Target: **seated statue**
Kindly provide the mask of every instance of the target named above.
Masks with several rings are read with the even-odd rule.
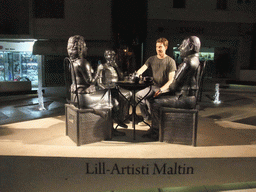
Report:
[[[100,71],[100,78],[97,79],[97,83],[100,88],[103,89],[108,89],[115,88],[116,84],[115,84],[118,80],[119,79],[117,71],[117,70],[112,66],[116,64],[114,60],[115,54],[115,52],[111,50],[106,50],[104,54],[104,56],[106,60],[106,62],[103,66],[103,70]]]
[[[87,49],[86,44],[83,37],[79,35],[76,35],[69,38],[67,47],[67,51],[69,56],[71,75],[72,83],[70,88],[71,96],[71,103],[75,104],[82,108],[100,108],[109,105],[109,101],[108,94],[104,91],[96,91],[95,86],[96,81],[99,77],[100,72],[103,68],[103,65],[98,65],[97,72],[93,76],[93,70],[89,62],[85,59],[87,54]]]
[[[159,129],[158,125],[160,118],[160,107],[166,107],[188,109],[192,109],[196,107],[196,94],[199,88],[198,81],[197,83],[196,77],[200,63],[199,58],[199,52],[201,44],[200,39],[195,36],[190,36],[183,41],[179,48],[180,52],[180,56],[183,58],[183,62],[179,65],[177,70],[175,74],[174,80],[169,88],[169,92],[161,94],[155,94],[154,98],[149,102],[151,102],[152,122],[152,126],[148,134],[144,135],[147,136],[154,134],[158,134]]]
[[[123,79],[123,75],[115,61],[115,51],[111,50],[106,50],[104,54],[105,60],[106,58],[106,63],[103,64],[103,68],[100,72],[99,74],[99,78],[97,79],[97,83],[100,89],[107,90],[107,89],[111,91],[111,93],[113,104],[113,111],[112,111],[114,121],[119,124],[119,126],[127,128],[128,127],[127,125],[123,123],[124,118],[127,114],[129,109],[129,105],[127,101],[119,94],[119,90],[128,100],[131,96],[131,93],[128,91],[123,89],[117,90],[116,86],[116,82],[119,80]]]

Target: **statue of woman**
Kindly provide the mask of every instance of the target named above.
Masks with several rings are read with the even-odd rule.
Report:
[[[67,51],[69,56],[71,76],[72,82],[70,89],[71,95],[71,103],[77,104],[78,107],[87,108],[98,108],[109,104],[108,97],[104,91],[99,92],[98,90],[96,93],[95,85],[96,81],[99,77],[100,72],[103,68],[102,64],[99,65],[94,76],[93,74],[93,70],[90,64],[86,59],[87,53],[87,49],[86,44],[83,37],[79,35],[76,35],[69,38],[67,47]]]

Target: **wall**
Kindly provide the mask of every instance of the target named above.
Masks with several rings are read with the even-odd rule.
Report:
[[[189,35],[196,35],[200,38],[202,43],[202,47],[225,47],[238,48],[240,41],[240,36],[246,33],[251,31],[251,24],[231,23],[210,22],[196,21],[182,21],[162,19],[149,19],[148,22],[148,32],[146,44],[147,44],[145,52],[145,58],[155,53],[155,40],[160,37],[166,37],[169,41],[169,47],[177,46],[177,44],[180,44],[185,37]],[[170,49],[168,54],[172,54]]]
[[[186,0],[186,9],[173,9],[172,6],[173,6],[172,1],[166,0],[148,0],[148,19],[167,19],[176,20],[199,21],[223,22],[233,22],[252,23],[256,20],[255,14],[256,2],[252,0],[250,4],[238,4],[236,0],[228,0],[228,10],[216,10],[216,0],[210,0],[206,1],[202,0]]]
[[[256,82],[256,70],[241,70],[240,73],[240,79],[241,81],[245,81]]]
[[[25,36],[29,35],[30,27],[30,16],[29,12],[30,4],[30,0],[13,0],[9,1],[5,0],[6,1],[1,1],[0,11],[1,15],[0,24],[0,34],[3,35],[13,35],[17,36],[21,35]]]
[[[255,1],[249,1],[252,3],[246,4],[238,4],[236,0],[228,0],[227,10],[216,10],[216,0],[202,1],[204,0],[186,0],[186,9],[178,9],[172,8],[173,4],[173,1],[163,0],[160,1],[148,0],[148,22],[147,37],[145,45],[144,62],[150,56],[156,54],[155,49],[155,42],[158,37],[166,37],[169,41],[169,48],[166,53],[172,57],[172,47],[176,46],[181,43],[184,38],[190,35],[196,35],[201,39],[202,47],[219,48],[219,50],[224,49],[229,49],[230,53],[229,55],[232,68],[229,70],[230,72],[227,77],[239,80],[240,76],[240,68],[248,68],[250,65],[251,56],[250,51],[252,49],[253,25],[256,21],[255,13],[256,3]],[[218,57],[217,53],[214,57]]]
[[[112,35],[111,24],[111,0],[103,0],[105,1],[97,0],[92,1],[88,0],[81,0],[71,1],[65,0],[65,19],[34,19],[33,28],[33,34],[34,38],[38,39],[42,38],[57,39],[66,39],[73,35],[82,35],[88,40],[110,40]]]

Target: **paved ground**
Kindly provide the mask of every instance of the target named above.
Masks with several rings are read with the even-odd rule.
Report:
[[[59,157],[56,162],[66,158],[80,158],[91,159],[104,158],[113,159],[117,162],[125,162],[132,159],[135,164],[141,160],[150,162],[157,158],[160,161],[167,159],[171,160],[182,159],[191,163],[198,160],[203,164],[199,167],[208,167],[210,161],[212,165],[220,165],[218,161],[222,161],[222,166],[217,166],[214,168],[215,174],[222,173],[221,178],[217,181],[209,180],[208,185],[212,183],[221,183],[220,180],[226,183],[231,183],[245,181],[254,181],[255,175],[254,166],[248,169],[248,165],[255,165],[254,161],[250,158],[256,158],[256,87],[252,86],[238,86],[240,85],[221,86],[219,99],[221,103],[217,105],[213,103],[215,91],[213,84],[205,84],[203,95],[200,105],[198,130],[197,147],[175,144],[169,144],[142,138],[142,134],[147,130],[147,126],[136,126],[136,140],[132,140],[132,129],[130,123],[128,129],[119,129],[127,133],[125,137],[115,137],[110,141],[105,141],[84,145],[78,147],[70,138],[65,135],[65,113],[64,109],[65,99],[63,96],[50,95],[45,95],[44,100],[44,105],[47,110],[38,110],[38,100],[36,95],[1,97],[0,112],[0,156],[5,159],[0,167],[5,173],[1,178],[9,178],[11,176],[11,170],[17,170],[17,166],[21,163],[24,167],[26,161],[33,163],[36,158],[22,160],[18,159],[14,160],[10,157]],[[20,169],[20,174],[26,173],[28,178],[34,178],[32,173],[27,173],[26,170],[33,170],[32,166],[37,166],[37,160],[29,169]],[[3,166],[15,161],[17,162],[16,168],[4,167]],[[190,181],[186,180],[184,182],[199,186],[198,180],[191,179]],[[251,185],[246,184],[247,187],[240,187],[240,189],[251,188],[255,187],[255,182]],[[113,189],[120,189],[117,183],[112,182]],[[154,179],[151,186],[149,183],[147,188],[154,188],[154,182],[158,181]],[[63,185],[62,190],[66,192],[65,185],[62,180],[58,183]],[[238,167],[245,167],[246,171],[239,175],[241,171]],[[14,176],[24,183],[26,178]],[[202,187],[199,191],[211,191],[206,187]],[[236,169],[229,169],[229,164],[234,164]],[[48,182],[54,181],[53,176],[49,176]],[[44,164],[47,159],[39,160],[40,164]],[[65,173],[61,169],[59,177]],[[204,183],[208,179],[200,177]],[[228,172],[222,172],[228,166]],[[17,183],[16,188],[20,187],[21,183]],[[170,181],[170,186],[174,186],[172,182],[176,181]],[[54,165],[47,164],[46,168]],[[167,182],[162,186],[168,186]],[[138,184],[137,188],[143,187]],[[0,183],[5,183],[3,179]]]
[[[46,110],[40,110],[38,109],[42,106],[38,104],[38,98],[36,94],[33,94],[29,95],[21,95],[15,96],[1,97],[0,110],[0,125],[17,122],[20,122],[35,119],[54,116],[63,115],[65,114],[64,105],[65,101],[66,102],[65,98],[61,97],[44,97],[44,105],[43,105]]]
[[[213,104],[215,91],[212,85],[206,84],[200,105],[197,144],[198,147],[209,146],[247,146],[255,147],[256,139],[256,88],[253,86],[247,86],[231,85],[220,89],[220,104]],[[23,147],[30,147],[30,144],[55,145],[60,146],[75,146],[75,143],[69,139],[65,134],[65,113],[64,104],[67,102],[63,96],[49,95],[45,95],[44,100],[44,106],[46,110],[39,110],[39,107],[37,95],[23,95],[19,96],[2,97],[2,101],[0,105],[0,141],[19,141],[26,145]],[[142,138],[142,136],[148,128],[147,126],[140,126],[136,125],[136,141],[133,140],[133,135],[132,125],[128,123],[128,129],[118,128],[126,133],[126,137],[113,137],[112,141],[106,141],[90,144],[90,146],[109,145],[125,144],[130,147],[135,143],[143,144],[145,148],[144,142],[150,142],[148,144],[151,148],[153,143],[156,146],[164,144],[148,139]],[[256,156],[256,151],[252,151],[247,155],[252,156]],[[128,151],[127,156],[132,154]],[[81,147],[86,149],[86,145]],[[12,153],[9,149],[7,153]],[[14,153],[19,153],[16,149]],[[186,152],[182,154],[186,157]],[[206,154],[210,155],[208,151]],[[169,145],[164,145],[169,147]]]

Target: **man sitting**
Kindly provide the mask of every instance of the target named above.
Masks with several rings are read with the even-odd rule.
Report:
[[[152,98],[155,93],[155,92],[159,93],[168,91],[168,88],[172,82],[176,69],[176,64],[174,60],[169,56],[165,53],[168,47],[168,40],[164,38],[159,38],[156,42],[156,51],[157,55],[150,57],[141,68],[137,71],[137,75],[141,75],[148,69],[152,70],[154,84],[152,87],[151,91],[149,92],[150,88],[148,87],[136,93],[136,100],[138,101],[144,98],[139,104],[140,109],[144,120],[146,123],[150,123],[151,118],[150,109],[150,103],[147,101],[151,98]],[[143,97],[147,94],[145,98]]]
[[[196,78],[198,68],[200,64],[199,57],[199,52],[201,44],[200,39],[195,36],[190,36],[183,41],[179,48],[180,52],[180,56],[183,58],[183,62],[179,66],[177,71],[176,71],[174,79],[172,83],[169,87],[169,91],[166,93],[161,93],[161,91],[156,92],[153,99],[151,100],[152,126],[148,133],[144,136],[153,138],[158,139],[159,126],[160,116],[160,107],[166,107],[177,108],[190,109],[195,108],[196,102],[196,93],[198,89]]]

